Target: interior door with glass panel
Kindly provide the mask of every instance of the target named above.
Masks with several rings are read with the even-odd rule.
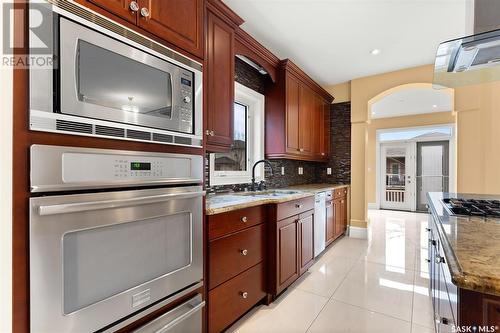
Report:
[[[382,168],[381,179],[382,188],[381,199],[381,208],[387,209],[408,210],[412,210],[412,193],[413,189],[412,178],[412,155],[411,153],[413,145],[409,143],[388,144],[381,145],[381,164]]]
[[[417,172],[416,176],[417,188],[417,210],[426,211],[427,198],[426,195],[429,192],[449,192],[449,141],[432,141],[430,142],[417,142]]]

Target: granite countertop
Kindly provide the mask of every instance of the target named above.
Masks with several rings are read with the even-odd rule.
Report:
[[[306,191],[278,189],[279,190],[271,190],[252,192],[238,192],[227,194],[216,194],[208,195],[206,199],[206,215],[213,215],[245,208],[263,205],[266,204],[275,204],[312,196],[314,195],[314,193]],[[278,196],[265,195],[273,191],[277,191],[283,194]]]
[[[212,194],[207,196],[206,201],[206,215],[212,215],[235,210],[267,204],[275,204],[289,201],[311,196],[316,193],[346,187],[349,185],[323,184],[306,184],[277,189],[270,189],[266,191],[258,192],[237,192],[226,194]],[[270,196],[265,193],[278,192],[280,196]]]
[[[477,217],[456,216],[450,215],[440,201],[444,198],[453,198],[500,199],[500,196],[472,195],[445,193],[428,193],[431,211],[438,220],[438,231],[453,281],[458,287],[471,290],[500,296],[500,219]]]

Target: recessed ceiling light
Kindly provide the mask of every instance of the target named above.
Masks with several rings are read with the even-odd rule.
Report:
[[[381,52],[380,49],[374,49],[370,51],[370,54],[375,55],[381,54],[379,53]]]
[[[435,104],[431,106],[434,108],[437,108],[437,105]]]

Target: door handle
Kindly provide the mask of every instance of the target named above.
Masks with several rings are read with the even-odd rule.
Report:
[[[42,206],[44,205],[38,207],[38,214],[42,216],[62,214],[105,209],[118,208],[155,203],[176,199],[183,199],[199,197],[204,195],[206,191],[199,191],[195,192],[175,193],[125,199],[118,199],[98,201],[81,202],[75,203],[61,204]]]

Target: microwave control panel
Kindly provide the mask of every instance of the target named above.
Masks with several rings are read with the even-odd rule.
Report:
[[[194,109],[193,102],[192,73],[187,71],[184,73],[182,73],[180,84],[181,100],[179,107],[178,105],[179,119],[179,130],[182,132],[191,133],[193,128],[193,111]]]

